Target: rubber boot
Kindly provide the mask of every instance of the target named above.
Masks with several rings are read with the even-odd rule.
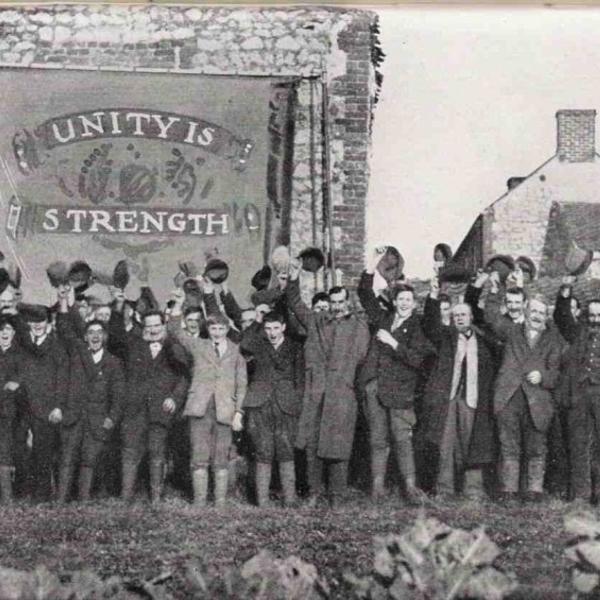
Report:
[[[215,507],[223,507],[226,503],[228,484],[229,472],[227,468],[216,470],[215,475],[214,489]]]
[[[137,463],[135,462],[123,461],[122,466],[121,496],[121,498],[127,502],[131,502],[133,498],[137,476]]]
[[[164,465],[162,461],[150,461],[150,496],[152,504],[156,504],[161,500],[163,484],[163,477]]]
[[[3,504],[7,505],[12,503],[13,496],[12,481],[12,476],[13,468],[9,466],[2,465],[0,468],[0,496]]]
[[[67,502],[69,496],[72,480],[73,470],[71,466],[66,466],[62,465],[59,470],[59,482],[57,496],[57,503],[63,504]]]
[[[385,477],[389,453],[389,449],[372,449],[371,454],[371,480],[372,482],[371,495],[373,499],[381,499],[385,494]]]
[[[468,500],[480,500],[484,498],[483,473],[481,469],[469,469],[465,471],[464,494]]]
[[[257,503],[259,507],[265,507],[270,505],[269,492],[271,477],[271,464],[258,462],[256,466],[256,487]]]
[[[204,468],[193,470],[192,475],[193,493],[194,497],[193,504],[197,507],[206,507],[208,488],[208,470]]]
[[[283,494],[283,504],[287,507],[293,507],[296,503],[296,481],[295,466],[293,461],[279,462],[279,470],[280,478]]]
[[[91,490],[93,482],[94,476],[94,471],[91,467],[81,466],[79,474],[79,480],[78,484],[79,498],[80,501],[89,501],[91,496]]]

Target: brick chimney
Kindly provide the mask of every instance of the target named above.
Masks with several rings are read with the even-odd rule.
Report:
[[[596,110],[560,110],[556,113],[557,125],[557,154],[560,161],[573,162],[590,162],[594,161],[595,155],[595,124]]]

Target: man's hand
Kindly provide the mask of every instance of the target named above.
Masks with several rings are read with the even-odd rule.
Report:
[[[62,411],[60,408],[54,408],[49,414],[48,418],[49,422],[53,424],[57,424],[61,423],[63,418]]]
[[[500,288],[500,277],[498,272],[497,271],[493,271],[489,276],[489,280],[491,285],[490,289],[490,293],[497,294]]]
[[[506,287],[513,287],[524,288],[524,275],[522,270],[518,264],[512,272],[508,275],[506,283]]]
[[[113,420],[109,417],[104,418],[103,427],[105,430],[109,430],[113,429],[114,425],[114,424]]]
[[[204,294],[213,294],[215,290],[215,285],[210,279],[201,277],[198,277],[197,280]]]
[[[231,427],[234,432],[237,432],[242,431],[243,427],[243,416],[241,412],[236,411],[234,415],[232,420]]]
[[[538,385],[542,382],[542,377],[540,372],[536,370],[529,372],[526,376],[526,380],[530,383],[534,385]]]
[[[292,259],[289,264],[288,275],[290,281],[296,281],[299,276],[301,268],[301,262],[297,259]]]
[[[383,329],[379,329],[376,334],[376,339],[383,343],[384,343],[390,346],[394,349],[396,349],[398,345],[398,342],[392,335],[389,331]]]
[[[8,381],[4,386],[4,390],[13,392],[17,390],[19,387],[19,383],[12,381]]]
[[[287,272],[279,272],[277,275],[277,279],[278,285],[281,290],[285,290],[287,286],[289,277]]]
[[[163,412],[167,414],[172,414],[175,412],[176,408],[176,404],[172,398],[168,398],[163,401],[162,408]]]
[[[125,302],[125,295],[124,290],[111,286],[110,288],[111,292],[111,296],[114,300],[115,306],[117,312],[122,312],[123,307]]]
[[[482,288],[486,282],[490,279],[490,274],[480,269],[477,273],[475,281],[473,282],[473,286],[476,288]]]
[[[440,290],[439,278],[436,276],[431,279],[430,284],[430,294],[429,294],[432,299],[437,300],[439,296]]]
[[[379,246],[381,247],[376,247],[367,255],[366,264],[366,272],[369,274],[373,274],[375,271],[378,264],[386,250],[386,246]]]

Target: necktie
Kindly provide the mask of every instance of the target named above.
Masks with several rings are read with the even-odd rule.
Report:
[[[217,358],[220,358],[219,345],[216,341],[214,344],[215,355],[216,353]]]

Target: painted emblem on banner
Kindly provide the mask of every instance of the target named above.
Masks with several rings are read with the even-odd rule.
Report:
[[[131,238],[159,236],[163,242],[156,244],[141,243],[146,253],[173,243],[178,236],[207,237],[235,234],[245,230],[251,234],[258,233],[261,227],[260,212],[254,204],[238,200],[224,203],[213,196],[218,171],[223,178],[223,163],[233,172],[243,173],[255,147],[251,140],[238,137],[226,128],[198,118],[169,112],[128,108],[107,108],[53,117],[31,130],[23,129],[13,134],[12,147],[18,169],[27,180],[42,172],[49,186],[54,185],[65,202],[45,202],[41,198],[23,203],[16,192],[10,199],[6,230],[13,240],[33,234],[91,234],[92,239],[105,247],[119,245],[131,254],[137,244]],[[219,161],[220,167],[215,171],[212,161]]]

